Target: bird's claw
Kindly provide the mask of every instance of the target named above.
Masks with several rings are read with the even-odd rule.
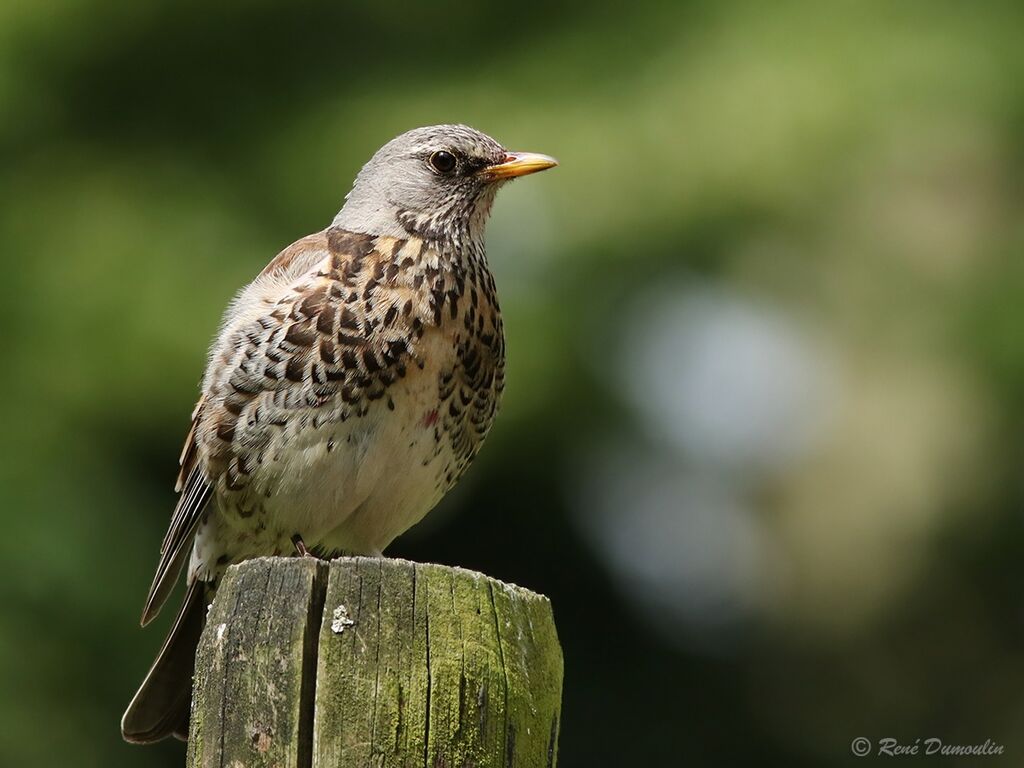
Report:
[[[315,559],[319,559],[316,554],[315,554],[309,550],[302,539],[300,534],[296,533],[290,538],[294,546],[295,546],[296,554],[301,557],[306,557]]]

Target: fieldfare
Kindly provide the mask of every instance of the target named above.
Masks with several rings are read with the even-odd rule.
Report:
[[[199,399],[180,460],[179,499],[161,548],[161,556],[142,616],[143,626],[155,618],[184,568],[188,592],[168,637],[121,721],[125,740],[146,744],[171,735],[186,738],[195,650],[213,589],[228,565],[253,557],[308,552],[380,555],[393,539],[420,520],[457,481],[477,453],[493,421],[503,391],[505,350],[502,322],[484,247],[484,228],[496,191],[508,180],[555,166],[557,161],[545,155],[509,152],[493,139],[464,125],[445,125],[414,129],[385,144],[361,170],[341,210],[326,230],[299,240],[279,253],[228,307],[210,353]]]

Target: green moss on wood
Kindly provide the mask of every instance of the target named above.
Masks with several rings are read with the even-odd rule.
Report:
[[[194,768],[271,766],[287,768],[309,765],[308,739],[310,708],[302,706],[313,673],[304,666],[316,651],[307,634],[318,627],[321,608],[317,599],[319,575],[324,566],[312,560],[260,558],[228,571],[220,586],[201,639],[197,659],[187,764]]]
[[[332,562],[324,579],[312,560],[272,559],[253,561],[231,569],[211,612],[199,655],[189,766],[417,766],[529,768],[555,765],[563,665],[549,602],[540,595],[461,569],[386,559],[344,558]]]

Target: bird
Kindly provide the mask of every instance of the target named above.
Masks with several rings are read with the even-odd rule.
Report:
[[[170,632],[120,723],[125,741],[147,744],[172,736],[186,740],[196,647],[218,581],[230,564],[269,555],[331,556],[340,553],[378,556],[398,536],[423,518],[457,482],[478,452],[494,420],[505,384],[505,342],[495,283],[485,253],[485,227],[497,190],[510,180],[558,165],[549,155],[509,151],[491,137],[466,125],[415,128],[385,143],[359,171],[341,209],[327,228],[286,246],[229,304],[210,350],[198,400],[179,462],[177,499],[140,621],[144,627],[158,614],[184,570],[187,592]]]

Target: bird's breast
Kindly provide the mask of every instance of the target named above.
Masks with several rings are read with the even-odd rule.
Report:
[[[475,456],[495,417],[504,383],[505,342],[493,281],[481,254],[447,254],[417,239],[381,238],[330,230],[290,256],[280,270],[265,272],[236,302],[212,351],[204,387],[204,409],[197,432],[201,461],[216,489],[222,510],[241,528],[257,525],[332,530],[363,548],[384,545],[423,516],[458,479]],[[306,267],[298,276],[288,273],[289,263]]]

